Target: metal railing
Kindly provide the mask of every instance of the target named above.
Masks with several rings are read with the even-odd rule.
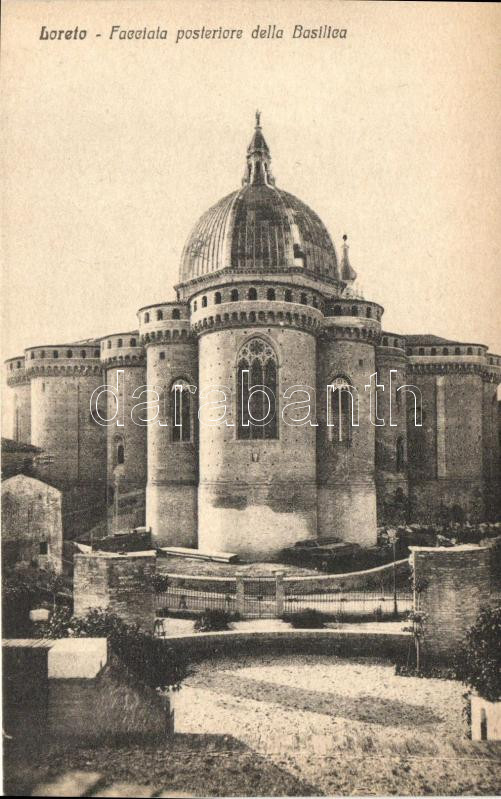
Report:
[[[308,609],[312,609],[334,617],[340,621],[366,621],[398,618],[402,618],[412,609],[413,601],[412,592],[391,592],[357,591],[347,591],[334,593],[302,593],[286,594],[284,598],[284,614],[296,613]]]

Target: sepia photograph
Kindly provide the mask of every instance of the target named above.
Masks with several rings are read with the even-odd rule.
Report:
[[[396,2],[351,0],[4,0],[2,19],[2,438],[1,443],[2,763],[3,795],[94,797],[492,796],[501,794],[501,260],[501,8],[494,3]]]

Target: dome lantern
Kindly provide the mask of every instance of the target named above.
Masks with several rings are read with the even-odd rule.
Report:
[[[242,183],[244,185],[266,185],[275,186],[275,181],[271,172],[271,156],[269,148],[262,132],[260,121],[261,113],[257,110],[255,115],[256,121],[253,137],[247,149],[247,161],[245,174]]]

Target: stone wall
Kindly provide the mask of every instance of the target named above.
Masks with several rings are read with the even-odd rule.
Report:
[[[58,489],[31,477],[20,474],[2,482],[2,556],[5,563],[12,565],[16,563],[34,564],[42,568],[49,568],[57,572],[62,571],[62,500],[61,493]]]
[[[147,385],[156,391],[159,398],[160,411],[157,419],[147,426],[147,453],[148,479],[146,493],[146,523],[151,529],[155,546],[174,546],[197,547],[197,497],[198,463],[197,419],[198,397],[196,392],[191,396],[191,431],[190,440],[178,441],[173,438],[172,387],[177,381],[184,381],[193,387],[198,385],[198,360],[196,339],[177,339],[170,342],[158,340],[147,345]],[[154,394],[142,396],[141,401],[154,402]],[[148,412],[149,418],[153,418],[155,405],[151,405]]]
[[[282,631],[268,631],[243,632],[237,631],[202,633],[175,636],[164,640],[192,662],[214,657],[248,655],[253,652],[258,653],[288,654],[292,653],[333,655],[341,657],[378,657],[390,659],[392,663],[405,660],[412,641],[410,634],[405,632],[391,633],[381,631],[359,632],[334,629],[298,630],[287,629]]]
[[[375,474],[375,428],[370,421],[370,393],[364,390],[371,374],[375,371],[375,354],[373,344],[362,340],[323,340],[318,347],[317,381],[317,398],[318,420],[316,453],[318,486],[318,537],[334,536],[365,546],[375,545],[377,536]],[[336,378],[343,378],[358,391],[358,426],[351,426],[351,440],[347,437],[340,442],[338,431],[327,425],[327,388]]]
[[[174,730],[168,697],[164,698],[153,690],[132,680],[123,668],[115,664],[110,664],[94,679],[49,679],[47,728],[50,736],[66,740],[70,738],[97,743],[101,741],[107,745],[122,740],[129,742],[136,738],[155,737],[164,738]]]
[[[109,745],[115,741],[151,738],[164,738],[173,732],[173,716],[168,695],[161,695],[129,674],[124,665],[114,659],[107,663],[106,639],[68,638],[56,640],[6,640],[3,651],[4,727],[9,736],[7,740],[8,749],[23,754],[27,759],[51,741],[74,739],[80,743]]]
[[[151,579],[156,573],[156,557],[154,553],[129,553],[124,555],[97,552],[76,555],[74,561],[74,611],[76,615],[82,615],[94,608],[102,608],[121,617],[127,623],[140,625],[145,631],[152,632],[154,621],[154,594],[150,585]]]
[[[490,570],[490,552],[488,548],[465,545],[452,548],[431,548],[411,547],[411,561],[414,571],[415,593],[415,607],[426,615],[423,648],[425,656],[432,660],[450,660],[460,648],[466,632],[475,621],[481,608],[489,604],[491,583]]]
[[[285,423],[281,416],[284,405],[283,393],[291,386],[304,385],[316,387],[316,340],[312,334],[286,328],[249,326],[236,329],[218,330],[202,335],[199,340],[200,382],[200,395],[205,402],[221,399],[223,394],[203,395],[211,386],[227,386],[232,397],[227,402],[227,424],[212,425],[200,423],[200,481],[198,498],[199,548],[235,552],[251,558],[274,558],[283,547],[289,546],[301,539],[315,538],[317,533],[316,474],[316,428],[308,424],[300,426]],[[255,336],[263,340],[273,349],[278,363],[277,414],[279,434],[277,439],[238,440],[236,434],[237,412],[237,355],[248,340]]]

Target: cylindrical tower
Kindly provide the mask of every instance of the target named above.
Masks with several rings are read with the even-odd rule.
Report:
[[[408,381],[419,388],[422,413],[422,426],[416,425],[414,418],[414,401],[412,395],[408,394],[408,452],[410,493],[413,520],[481,520],[485,514],[484,488],[485,464],[483,441],[485,433],[485,401],[484,378],[488,370],[487,348],[483,345],[452,342],[435,337],[406,336],[408,358]]]
[[[91,398],[93,391],[104,382],[98,341],[56,346],[36,347],[26,349],[26,370],[31,380],[32,424],[31,436],[33,444],[44,450],[38,468],[39,478],[63,490],[63,532],[69,538],[90,530],[103,519],[105,503],[106,471],[106,429],[96,423],[91,413]]]
[[[499,433],[498,406],[498,390],[501,379],[501,357],[493,354],[487,354],[487,367],[483,374],[483,391],[484,395],[483,414],[483,464],[485,493],[486,519],[497,520],[501,511],[501,498],[500,494],[501,480],[500,438]]]
[[[9,413],[10,420],[8,436],[19,443],[31,444],[31,390],[30,381],[25,368],[25,359],[24,355],[9,359],[5,363],[6,381],[10,390],[9,395],[10,402]]]
[[[320,537],[336,536],[344,540],[367,546],[377,543],[375,467],[375,421],[374,392],[375,354],[375,343],[379,338],[382,309],[379,305],[354,297],[334,300],[327,305],[323,332],[319,341],[318,374],[318,413],[317,464],[318,490],[318,528]],[[369,390],[372,381],[373,391]]]
[[[147,427],[134,417],[133,410],[138,401],[138,394],[146,383],[146,356],[139,340],[138,330],[114,334],[101,339],[101,361],[103,365],[106,385],[112,386],[116,394],[108,392],[106,418],[112,418],[117,411],[117,395],[122,403],[114,423],[106,427],[107,469],[107,508],[108,532],[114,532],[145,524],[145,492],[147,476],[147,465],[146,451]]]
[[[197,484],[198,478],[197,435],[197,403],[198,363],[197,340],[191,335],[187,304],[180,302],[171,302],[144,307],[138,313],[141,341],[146,350],[147,362],[147,384],[149,392],[136,401],[152,403],[137,418],[147,419],[147,452],[148,474],[146,493],[146,525],[151,527],[154,541],[157,546],[174,546],[197,547]],[[179,407],[175,414],[175,402]]]
[[[402,524],[409,520],[409,508],[407,474],[407,417],[406,410],[407,394],[404,388],[406,381],[406,368],[405,339],[401,336],[383,331],[379,344],[376,348],[376,368],[378,383],[385,387],[378,392],[378,414],[385,422],[375,427],[375,438],[377,506],[379,524]]]
[[[200,468],[199,501],[199,547],[204,550],[220,550],[238,553],[247,557],[272,557],[298,540],[316,538],[316,472],[315,437],[316,335],[320,329],[322,313],[318,306],[319,291],[301,291],[297,284],[269,276],[261,279],[236,278],[229,286],[215,282],[192,295],[192,327],[199,336]],[[291,395],[292,388],[310,387],[312,407],[311,424],[294,424],[305,415],[288,412],[285,404],[307,399],[306,393]],[[268,425],[254,425],[246,416],[249,407],[255,420],[268,417]],[[268,403],[261,390],[263,386],[270,390],[269,402],[275,406],[268,415]],[[209,422],[220,417],[222,408],[226,409],[225,419],[214,424]],[[253,387],[260,387],[252,400]],[[215,403],[210,411],[204,404]]]

